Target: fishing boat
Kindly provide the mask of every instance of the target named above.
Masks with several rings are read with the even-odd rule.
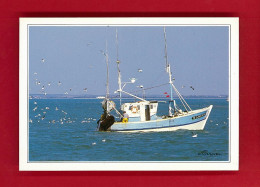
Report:
[[[167,49],[166,34],[166,30],[164,26],[165,57],[166,64],[165,69],[167,74],[169,78],[170,94],[170,98],[168,108],[168,113],[162,116],[157,115],[157,111],[158,107],[160,101],[150,101],[144,98],[139,97],[135,95],[124,90],[127,83],[134,83],[136,79],[130,79],[130,82],[122,83],[121,80],[121,74],[119,66],[120,62],[118,59],[118,52],[117,55],[118,85],[118,90],[115,92],[119,93],[120,103],[120,109],[117,109],[115,103],[109,96],[109,85],[108,60],[108,56],[109,55],[105,54],[106,58],[107,68],[107,91],[105,99],[102,102],[102,106],[104,111],[100,118],[98,122],[97,131],[102,131],[135,132],[164,131],[173,131],[181,129],[192,130],[203,130],[211,111],[213,105],[204,108],[193,110],[191,108],[176,88],[174,84],[174,80],[172,75],[170,63],[168,62]],[[132,97],[139,101],[134,102],[130,102],[122,103],[122,93]],[[175,99],[173,99],[173,92],[174,90],[183,107],[182,109],[177,105]],[[114,110],[119,117],[119,121],[116,120],[115,116],[110,113]],[[118,45],[117,29],[116,31],[116,37],[117,49]]]

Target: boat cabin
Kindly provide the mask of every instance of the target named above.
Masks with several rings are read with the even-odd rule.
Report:
[[[140,102],[129,103],[125,103],[122,105],[121,106],[121,110],[126,112],[129,116],[129,121],[148,121],[156,119],[156,115],[158,106],[158,102],[156,101],[138,101]]]

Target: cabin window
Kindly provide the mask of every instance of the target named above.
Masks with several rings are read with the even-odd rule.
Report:
[[[150,105],[150,109],[153,109],[153,105]]]
[[[140,109],[140,105],[135,106],[131,105],[129,107],[129,111],[130,109],[131,111],[132,107],[137,107],[139,111]]]

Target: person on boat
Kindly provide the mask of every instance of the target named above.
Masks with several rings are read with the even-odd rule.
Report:
[[[122,121],[123,123],[127,123],[129,119],[129,115],[125,112],[127,111],[123,111],[123,117]]]

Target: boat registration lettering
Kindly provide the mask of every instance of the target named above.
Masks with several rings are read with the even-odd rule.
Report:
[[[174,120],[172,119],[169,120],[169,125],[173,125],[174,124]]]
[[[192,117],[192,120],[200,118],[205,116],[207,114],[205,113],[202,114],[197,116]]]

